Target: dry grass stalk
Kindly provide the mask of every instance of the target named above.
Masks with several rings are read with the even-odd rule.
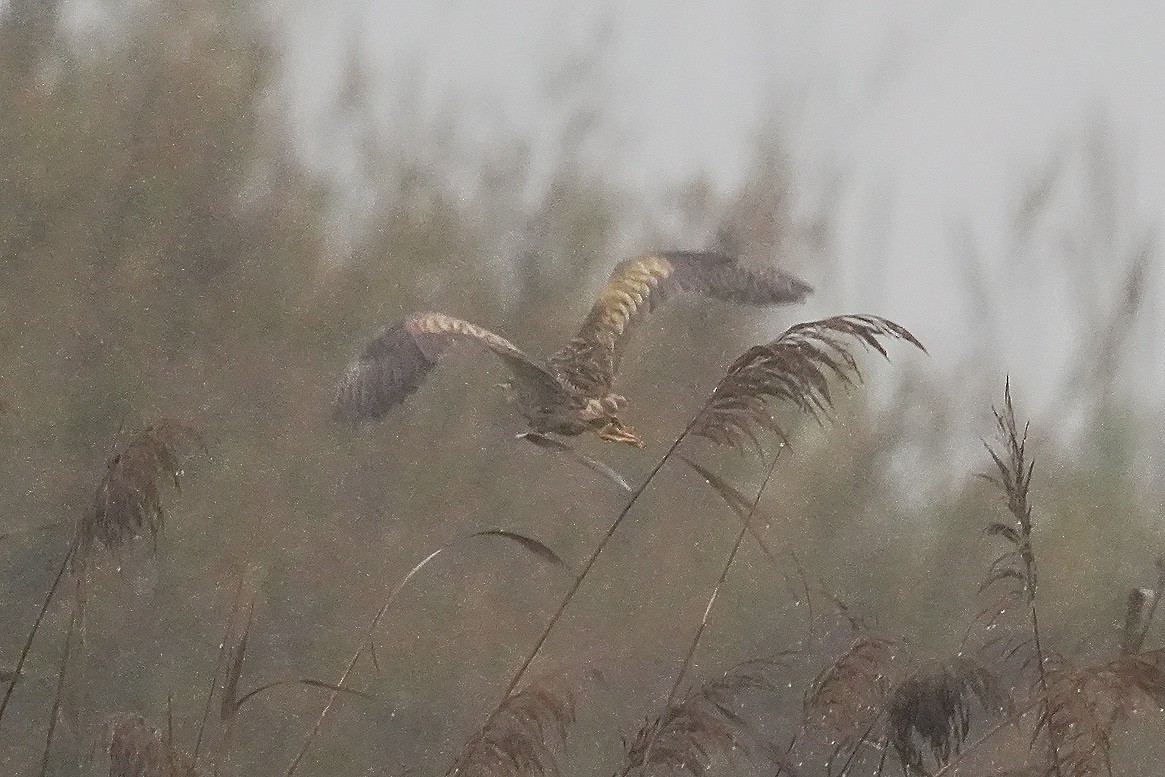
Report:
[[[618,487],[621,491],[632,492],[632,487],[614,468],[602,461],[587,455],[577,450],[572,446],[553,437],[535,432],[525,432],[518,435],[518,439],[523,439],[540,448],[563,454],[603,477]]]
[[[246,621],[241,632],[234,641],[228,641],[225,637],[223,642],[225,663],[225,672],[221,682],[220,693],[220,720],[227,720],[236,714],[241,704],[239,688],[253,618],[254,604],[248,604]]]
[[[48,771],[54,735],[65,693],[66,675],[69,659],[72,652],[77,623],[77,612],[75,609],[71,615],[65,638],[58,669],[57,682],[46,733],[46,741],[42,756],[41,769],[40,773],[43,777]]]
[[[700,740],[705,733],[709,739],[724,744],[724,737],[732,733],[732,729],[701,725],[701,720],[685,712],[685,706],[676,704],[680,689],[690,669],[697,649],[708,625],[712,610],[745,537],[752,525],[752,519],[759,501],[774,473],[782,448],[779,447],[754,498],[750,500],[716,475],[685,458],[683,460],[702,474],[741,519],[743,523],[710,594],[702,616],[682,661],[664,704],[664,712],[643,727],[629,749],[624,774],[634,770],[643,771],[660,760],[656,745],[663,745],[662,764],[675,769],[695,770],[707,768],[707,759],[700,760],[701,754],[708,753],[708,745]],[[705,695],[731,689],[726,676],[718,683],[705,686]],[[754,673],[742,668],[761,665],[755,661],[737,668],[733,680],[751,677]],[[740,722],[739,717],[718,701],[716,707],[729,721]],[[691,750],[685,754],[683,746],[686,741]],[[731,743],[730,752],[740,746],[735,743]],[[723,704],[730,704],[733,699],[726,699]],[[757,537],[766,550],[765,544]]]
[[[195,769],[170,741],[140,716],[126,715],[112,724],[108,751],[110,764],[109,777],[195,777],[198,773]]]
[[[153,540],[162,527],[165,518],[160,481],[163,476],[170,477],[176,489],[180,487],[183,463],[192,452],[205,449],[201,436],[192,426],[168,420],[150,426],[140,432],[118,453],[109,460],[106,472],[95,494],[91,511],[85,514],[78,526],[77,561],[84,562],[95,541],[114,551],[147,532]]]
[[[1014,554],[1002,557],[992,568],[992,575],[984,586],[990,585],[994,580],[1015,577],[1024,584],[1024,592],[1029,600],[1034,598],[1037,579],[1031,543],[1032,521],[1032,509],[1028,498],[1035,462],[1028,459],[1026,449],[1028,424],[1019,430],[1010,393],[1009,380],[1005,384],[1005,398],[1003,410],[993,408],[998,433],[1002,443],[1002,449],[997,451],[989,445],[985,446],[997,469],[997,473],[980,475],[982,478],[998,486],[1007,498],[1007,508],[1013,520],[1007,522],[999,521],[989,524],[985,531],[987,535],[1001,537],[1015,547]],[[1020,566],[1007,565],[1011,561],[1020,561]]]
[[[246,578],[240,577],[220,645],[214,673],[208,685],[203,711],[199,723],[191,760],[197,764],[203,743],[215,691],[221,686],[222,719],[227,718],[228,697],[233,702],[242,670],[242,665],[253,616],[253,600],[248,603],[246,621],[240,632],[236,624],[243,604]],[[219,744],[219,756],[213,760],[217,764],[222,760],[221,755],[229,750],[229,741],[231,733],[230,721],[224,727]]]
[[[37,634],[55,594],[69,567],[77,546],[77,539],[75,538],[63,558],[52,583],[40,607],[19,654],[13,670],[9,672],[4,672],[3,680],[7,680],[7,685],[0,703],[0,721],[2,721],[11,699],[16,685],[22,675],[24,665],[28,657]]]
[[[526,774],[560,774],[556,752],[565,743],[568,726],[575,721],[575,694],[561,675],[540,678],[522,691],[510,696],[485,727],[478,732],[467,742],[448,775],[511,777]]]
[[[1029,762],[1016,769],[997,773],[996,777],[1047,777],[1054,774],[1081,775],[1112,774],[1111,743],[1120,723],[1146,708],[1165,712],[1165,649],[1141,650],[1155,612],[1155,606],[1165,585],[1165,558],[1157,560],[1157,578],[1153,588],[1132,588],[1118,656],[1115,660],[1101,666],[1077,667],[1061,656],[1048,656],[1046,669],[1047,691],[1033,694],[1017,709],[1011,710],[1005,722],[1016,722],[1033,710],[1039,713],[1031,738],[1032,749]],[[980,747],[1005,725],[1001,723],[963,752]],[[1040,738],[1057,739],[1057,750],[1033,747]],[[937,776],[947,774],[959,760],[957,756],[933,773]]]
[[[1048,751],[1048,756],[1056,761],[1037,759],[1033,765],[1044,775],[1062,774],[1068,777],[1083,777],[1111,773],[1111,737],[1114,725],[1123,715],[1123,695],[1119,678],[1107,669],[1077,668],[1062,660],[1047,672],[1048,695],[1033,737],[1033,742],[1042,735],[1056,743],[1055,752]]]
[[[848,349],[844,338],[854,339],[887,355],[878,337],[888,335],[903,338],[922,348],[908,331],[889,321],[866,316],[844,316],[794,327],[775,341],[749,350],[733,365],[688,430],[722,444],[735,445],[748,441],[762,454],[764,450],[753,427],[775,431],[785,445],[788,438],[772,416],[767,403],[771,400],[788,402],[802,412],[819,421],[832,405],[829,382],[831,376],[850,383],[860,376],[855,359]],[[719,704],[715,705],[725,719],[688,712],[684,704],[675,705],[676,694],[708,620],[709,613],[748,529],[756,530],[751,521],[763,490],[770,480],[782,447],[774,458],[755,499],[748,499],[723,479],[685,457],[685,461],[705,478],[744,521],[667,701],[663,714],[643,727],[629,748],[625,773],[657,765],[698,774],[709,767],[709,751],[717,744],[727,752],[743,747],[734,735],[741,720]]]
[[[716,754],[729,757],[734,753],[748,753],[761,741],[758,733],[745,717],[738,711],[745,696],[753,691],[770,692],[777,690],[771,677],[774,669],[786,666],[781,658],[751,660],[729,670],[722,676],[692,689],[681,699],[668,705],[661,715],[645,723],[632,740],[625,742],[625,760],[621,774],[646,773],[656,770],[673,773],[685,772],[693,777],[700,777],[711,765]]]
[[[1020,429],[1016,417],[1008,380],[1005,384],[1003,409],[993,408],[1000,445],[998,450],[984,443],[996,467],[996,473],[980,475],[984,479],[998,486],[1006,498],[1011,521],[994,521],[985,528],[986,535],[1003,538],[1012,547],[992,564],[987,578],[981,586],[981,592],[1004,586],[1004,591],[993,611],[983,610],[975,620],[989,620],[989,627],[1005,613],[1012,603],[1022,602],[1030,624],[1031,640],[1040,694],[1044,702],[1043,717],[1049,717],[1051,696],[1046,667],[1049,658],[1042,643],[1036,596],[1038,580],[1037,564],[1032,541],[1033,521],[1029,493],[1035,463],[1028,458],[1026,446],[1028,430],[1027,423]],[[1053,774],[1063,777],[1059,755],[1061,731],[1057,726],[1048,726],[1048,758]]]
[[[749,532],[768,561],[782,576],[784,580],[792,586],[792,580],[779,560],[762,533],[760,523],[767,527],[772,522],[759,513],[759,499],[751,500],[729,482],[710,470],[685,456],[681,456],[682,460],[700,475],[717,493],[730,508],[745,523],[745,529]],[[798,577],[799,590],[797,594],[805,600],[810,632],[814,630],[815,612],[808,577],[806,570],[793,550],[782,547],[781,551],[788,557]]]

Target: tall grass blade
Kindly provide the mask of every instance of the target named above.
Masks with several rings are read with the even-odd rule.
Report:
[[[469,536],[476,537],[486,537],[493,536],[503,538],[516,543],[533,555],[548,563],[566,569],[567,565],[560,556],[545,544],[533,538],[512,531],[497,529],[477,531]]]

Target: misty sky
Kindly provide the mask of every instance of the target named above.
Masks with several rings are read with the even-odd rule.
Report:
[[[906,323],[926,341],[939,364],[951,366],[974,351],[965,331],[987,329],[1002,370],[1056,398],[1074,378],[1063,368],[1079,345],[1075,331],[1108,319],[1135,250],[1165,219],[1165,12],[1154,0],[1103,3],[993,2],[720,2],[700,0],[622,4],[599,2],[428,3],[334,0],[290,5],[284,17],[293,40],[292,86],[303,98],[303,137],[308,147],[323,147],[311,130],[342,72],[344,46],[357,40],[380,82],[386,125],[403,98],[421,113],[436,116],[454,104],[486,146],[491,138],[519,136],[536,141],[557,136],[563,120],[547,90],[552,74],[598,50],[577,92],[595,102],[597,125],[589,153],[629,190],[650,198],[700,172],[726,191],[744,176],[761,136],[775,119],[808,190],[833,173],[842,179],[839,246],[847,269],[842,278],[810,279],[826,290],[810,313],[875,311]],[[1110,242],[1104,252],[1091,243],[1083,266],[1065,259],[1065,243],[1079,243],[1087,207],[1088,139],[1103,138],[1115,177]],[[1132,343],[1138,356],[1125,379],[1165,383],[1160,250],[1148,266],[1146,303]],[[1056,195],[1020,251],[1013,250],[1015,214],[1031,182],[1053,180]],[[989,307],[978,310],[966,300],[972,286]],[[973,243],[982,259],[982,271],[967,260]],[[984,309],[993,321],[981,327]]]

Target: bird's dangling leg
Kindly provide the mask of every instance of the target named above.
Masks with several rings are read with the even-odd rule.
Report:
[[[628,492],[632,490],[626,480],[616,471],[611,467],[603,462],[578,452],[575,448],[561,441],[538,432],[531,431],[518,434],[517,439],[523,439],[540,448],[565,454],[589,469],[603,476],[615,484],[624,491]]]

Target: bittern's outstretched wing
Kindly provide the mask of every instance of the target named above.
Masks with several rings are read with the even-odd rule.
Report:
[[[335,413],[339,418],[353,422],[379,418],[418,389],[447,347],[457,340],[472,341],[484,346],[502,359],[524,391],[554,395],[565,393],[552,374],[503,337],[466,321],[438,313],[419,313],[384,328],[370,340],[344,373],[337,390]]]
[[[793,275],[777,269],[755,271],[742,267],[730,256],[712,252],[666,252],[625,260],[615,267],[575,338],[550,359],[551,369],[562,379],[588,395],[601,396],[607,392],[618,368],[622,350],[631,327],[642,314],[652,310],[672,293],[680,291],[699,292],[715,298],[748,305],[769,305],[801,302],[813,289]]]

